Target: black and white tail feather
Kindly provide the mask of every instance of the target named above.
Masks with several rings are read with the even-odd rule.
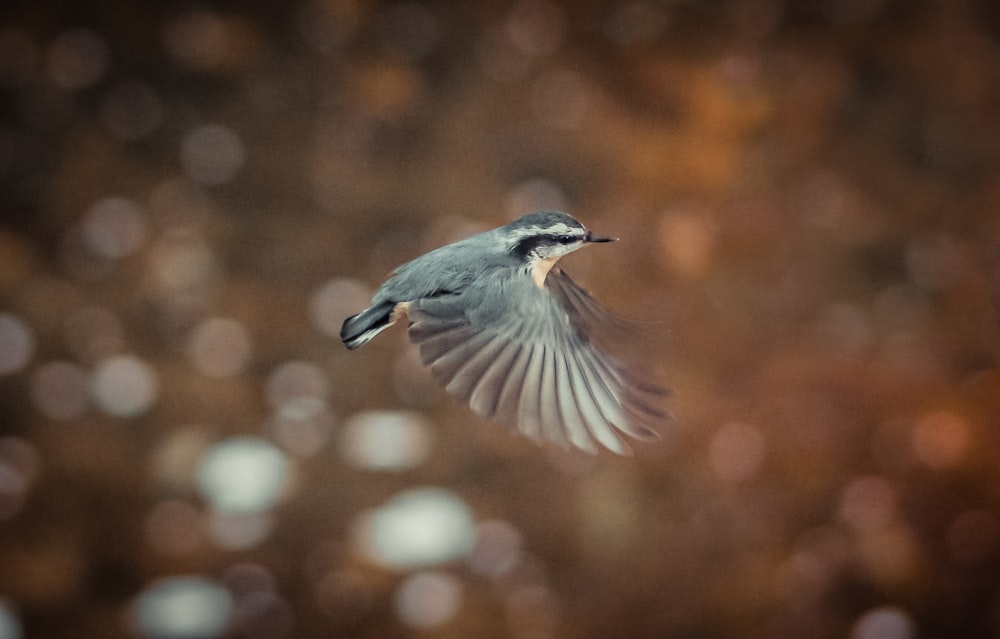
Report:
[[[392,316],[397,304],[389,300],[372,306],[357,314],[346,319],[341,330],[341,338],[348,350],[353,350],[365,344],[394,323]]]

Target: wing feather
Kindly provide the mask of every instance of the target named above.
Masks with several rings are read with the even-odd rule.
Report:
[[[451,380],[446,386],[446,391],[467,402],[471,399],[472,393],[498,355],[509,342],[498,336],[491,336],[487,334],[488,339],[484,341],[474,338],[470,342],[469,351],[453,356],[462,363],[452,376]],[[451,353],[442,359],[452,357]]]
[[[629,447],[615,433],[617,423],[605,416],[594,393],[590,378],[589,368],[583,360],[586,353],[576,352],[578,359],[571,364],[567,361],[567,370],[571,375],[571,384],[581,420],[581,427],[586,428],[590,435],[608,449],[621,454],[627,454],[631,452]]]
[[[587,398],[578,393],[575,381],[575,366],[570,357],[564,353],[557,357],[557,364],[555,368],[558,382],[559,406],[562,418],[562,423],[567,436],[571,443],[586,452],[593,453],[597,450],[590,435],[592,431],[582,408]]]
[[[585,328],[584,333],[589,329],[596,328],[609,333],[615,337],[620,337],[634,333],[638,326],[637,323],[606,310],[583,288],[578,285],[565,271],[557,266],[551,269],[546,279],[546,284],[565,309],[576,322]]]
[[[608,425],[614,423],[601,408],[601,399],[595,395],[596,382],[592,380],[593,375],[584,361],[578,361],[574,366],[574,391],[582,416],[589,431],[590,431],[599,442],[602,438],[597,435],[597,429],[606,429]]]
[[[459,371],[482,350],[491,342],[494,336],[486,332],[476,332],[470,329],[468,338],[456,344],[449,350],[445,352],[431,362],[430,367],[433,375],[444,385],[449,386],[455,379]]]
[[[528,352],[528,358],[523,377],[519,379],[510,379],[511,383],[520,388],[520,399],[516,414],[517,428],[529,437],[537,441],[543,437],[542,424],[541,397],[542,385],[541,380],[544,374],[544,365],[545,355],[544,348],[531,348]],[[536,383],[526,383],[526,380],[540,380]]]
[[[421,359],[422,363],[426,366],[430,366],[446,354],[460,347],[475,335],[475,331],[469,326],[460,326],[446,330],[437,331],[424,340],[418,341]]]
[[[525,430],[519,423],[518,416],[524,388],[524,380],[527,376],[527,369],[533,354],[530,348],[518,342],[514,342],[518,351],[511,365],[507,376],[503,379],[502,386],[498,396],[495,411],[492,417],[506,424],[518,424],[520,429]]]
[[[657,437],[648,424],[662,415],[653,405],[658,388],[632,379],[629,370],[598,348],[590,337],[590,328],[602,325],[624,326],[624,321],[606,311],[559,269],[551,270],[543,290],[512,272],[503,285],[481,286],[464,294],[461,303],[439,298],[410,302],[410,339],[419,347],[422,361],[451,394],[467,402],[477,414],[511,424],[528,437],[595,453],[598,444],[620,455],[632,452],[621,434],[644,440]]]
[[[458,317],[446,319],[437,319],[433,321],[427,321],[428,317],[424,316],[424,321],[416,320],[411,323],[408,332],[411,340],[420,343],[430,339],[438,335],[464,327],[468,326],[467,321],[462,317]]]
[[[501,345],[470,393],[469,403],[474,412],[483,416],[492,418],[500,412],[500,403],[506,380],[514,373],[514,366],[521,351],[521,345],[517,342],[510,340],[505,341],[498,339]]]
[[[558,393],[558,381],[556,377],[556,352],[550,344],[543,343],[539,347],[542,351],[541,374],[537,381],[539,401],[538,414],[540,418],[542,431],[546,439],[566,448],[567,441],[560,413]],[[531,378],[525,378],[524,383],[531,385]],[[522,413],[522,418],[526,417]]]

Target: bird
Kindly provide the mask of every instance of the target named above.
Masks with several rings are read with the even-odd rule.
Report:
[[[347,349],[355,350],[398,322],[407,322],[409,340],[418,348],[421,362],[446,392],[467,403],[476,414],[510,426],[531,439],[594,453],[601,447],[621,455],[633,454],[623,435],[639,440],[656,440],[660,435],[653,426],[666,415],[655,405],[666,389],[640,379],[631,368],[597,345],[593,335],[609,327],[612,334],[629,322],[603,308],[556,264],[564,256],[588,245],[612,242],[618,239],[594,234],[572,216],[559,210],[528,213],[505,225],[430,251],[396,268],[375,293],[368,308],[344,320],[340,336]]]

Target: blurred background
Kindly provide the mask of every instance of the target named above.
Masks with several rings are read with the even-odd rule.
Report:
[[[850,637],[855,638],[1000,637],[1000,43],[1000,6],[990,0],[695,0],[444,2],[335,0],[163,2],[5,2],[0,22],[0,639],[78,636],[172,639],[320,637]],[[656,326],[643,345],[673,392],[661,442],[635,445],[635,457],[591,456],[535,445],[453,403],[422,371],[403,331],[395,328],[358,352],[347,352],[336,337],[343,318],[361,309],[389,270],[421,252],[540,208],[562,209],[621,242],[573,254],[564,266],[607,307]]]

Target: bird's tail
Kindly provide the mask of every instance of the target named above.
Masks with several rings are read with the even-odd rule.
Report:
[[[393,312],[397,303],[390,301],[386,301],[372,306],[357,314],[346,319],[341,328],[340,337],[347,348],[353,350],[363,345],[394,323]]]

